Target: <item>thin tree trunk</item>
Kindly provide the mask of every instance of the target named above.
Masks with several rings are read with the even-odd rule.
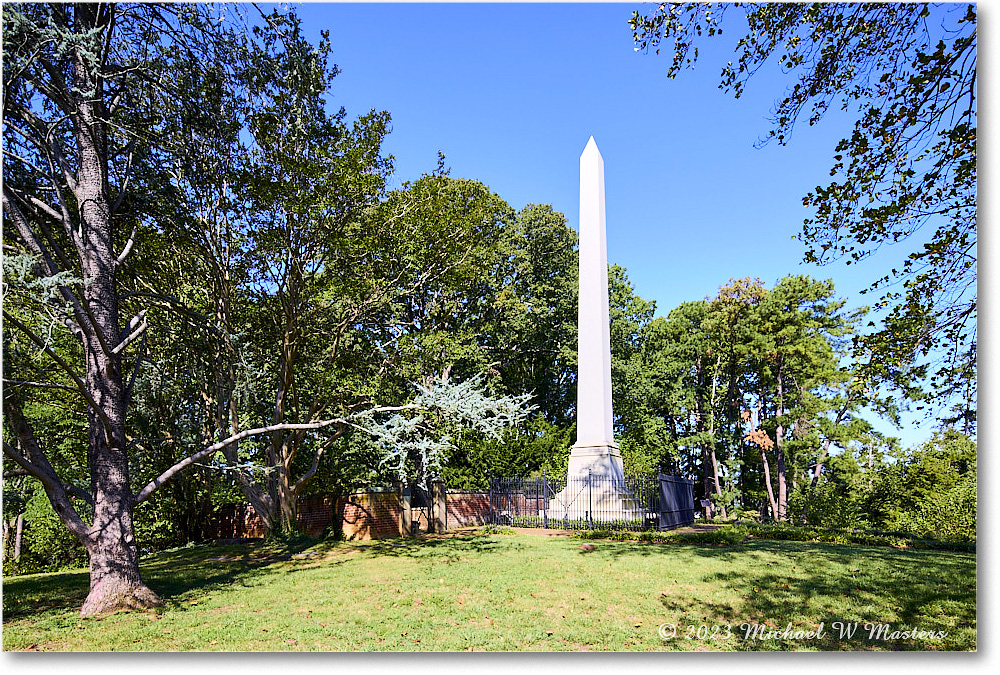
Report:
[[[710,457],[712,470],[712,474],[715,490],[715,494],[720,494],[721,490],[720,481],[719,466],[715,450],[714,437],[710,450]],[[721,514],[724,519],[727,518],[727,510],[725,504],[720,505]]]
[[[778,512],[778,505],[775,498],[773,488],[772,488],[770,467],[766,452],[764,448],[761,448],[761,456],[763,464],[764,476],[764,480],[771,509],[772,514],[777,520]]]
[[[718,381],[718,371],[721,364],[721,355],[717,358],[715,370],[712,377],[712,392],[710,402],[710,421],[708,427],[708,431],[710,442],[710,456],[715,494],[721,494],[721,489],[719,467],[716,451],[716,418],[715,414],[716,408],[716,396]],[[721,514],[724,519],[728,517],[726,506],[723,502],[720,507],[721,509]]]
[[[22,549],[22,541],[24,517],[22,513],[17,516],[15,526],[15,534],[14,543],[13,558],[16,562],[20,558]]]
[[[696,395],[695,399],[696,411],[696,430],[702,437],[701,448],[702,479],[704,498],[710,503],[706,510],[706,515],[709,519],[714,517],[714,503],[711,499],[718,491],[718,478],[714,454],[714,439],[710,440],[705,438],[706,426],[706,414],[704,399],[704,370],[700,354],[696,361],[695,389]]]
[[[822,473],[822,469],[826,459],[828,452],[829,445],[831,444],[831,439],[826,439],[823,443],[811,476],[810,483],[810,487],[813,488],[817,485]]]
[[[778,486],[777,507],[778,505],[777,518],[780,522],[787,520],[787,500],[788,496],[787,479],[786,463],[783,449],[779,445],[776,449],[777,455],[776,459]]]
[[[776,519],[780,521],[787,521],[787,475],[784,445],[784,426],[779,422],[776,427],[775,434],[775,442],[778,488]],[[782,370],[784,358],[779,356],[777,375],[777,405],[776,414],[779,419],[785,415],[783,396],[784,391]]]

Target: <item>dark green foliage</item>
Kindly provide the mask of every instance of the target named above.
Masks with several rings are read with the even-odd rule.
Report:
[[[18,573],[47,572],[86,567],[87,563],[86,551],[77,539],[66,529],[53,509],[43,489],[38,485],[25,505],[22,555],[16,566]]]
[[[551,477],[562,478],[566,473],[570,448],[574,440],[574,428],[565,429],[549,423],[539,412],[521,428],[507,430],[499,441],[465,433],[450,455],[442,473],[445,483],[452,487],[470,489],[483,489],[488,487],[488,477],[526,477],[539,476],[543,470]]]
[[[547,421],[565,428],[574,423],[576,369],[578,268],[576,232],[567,224],[565,216],[546,205],[528,204],[503,231],[499,244],[501,261],[493,303],[497,317],[491,334],[484,336],[506,389],[510,392],[532,392],[533,402]]]
[[[801,486],[790,494],[788,512],[790,521],[794,523],[803,523],[824,527],[842,528],[849,527],[870,527],[871,523],[866,519],[863,505],[859,503],[865,496],[851,490],[850,485],[827,478],[814,487],[808,486]]]
[[[576,537],[589,540],[598,539],[607,539],[615,541],[634,541],[667,544],[700,544],[724,546],[731,546],[744,543],[747,539],[746,533],[737,526],[727,526],[703,531],[640,531],[642,532],[610,529],[600,529],[580,531],[573,533]]]
[[[977,505],[976,472],[976,444],[970,439],[954,430],[936,435],[921,447],[911,451],[894,450],[890,456],[857,456],[845,452],[830,459],[828,470],[817,484],[800,486],[791,496],[789,513],[791,522],[820,527],[877,529],[908,533],[913,537],[938,539],[950,542],[975,542]]]
[[[938,434],[906,459],[899,473],[898,499],[888,510],[885,520],[886,527],[912,532],[918,535],[956,541],[975,541],[977,516],[977,446],[971,439],[955,431]]]
[[[923,538],[904,532],[795,526],[786,524],[763,525],[751,523],[740,523],[734,526],[745,532],[748,536],[759,539],[819,542],[876,546],[972,552],[976,550],[975,542],[951,541]]]

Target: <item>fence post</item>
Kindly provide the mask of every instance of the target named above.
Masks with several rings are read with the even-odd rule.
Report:
[[[412,514],[411,507],[412,503],[411,490],[407,483],[403,482],[400,489],[400,503],[401,507],[400,530],[401,536],[406,537],[412,536],[413,532],[412,527]]]
[[[489,485],[489,523],[493,524],[496,522],[494,510],[493,481],[491,473],[487,470],[487,474]]]
[[[587,514],[589,527],[593,531],[592,499],[592,470],[588,468],[588,477],[587,481],[588,493],[588,509]]]
[[[542,482],[543,510],[542,508],[543,516],[543,528],[548,529],[548,495],[546,474],[544,468],[542,471]]]

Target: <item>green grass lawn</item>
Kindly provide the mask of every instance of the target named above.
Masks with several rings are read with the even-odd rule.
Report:
[[[3,586],[3,649],[8,650],[196,650],[200,651],[317,650],[882,650],[910,649],[969,650],[976,648],[976,562],[974,554],[795,542],[754,540],[731,547],[594,541],[595,551],[584,552],[578,539],[530,534],[472,536],[361,543],[320,543],[307,550],[313,557],[289,558],[290,550],[258,545],[186,547],[144,560],[144,578],[166,601],[162,610],[80,619],[76,613],[87,592],[85,571],[7,578]],[[764,630],[784,631],[790,622],[791,630],[814,631],[823,623],[823,634],[817,639],[747,636],[743,624],[761,624]],[[884,633],[872,640],[862,624],[852,638],[839,638],[834,622],[889,624]],[[913,629],[946,633],[931,639],[891,633]],[[675,636],[664,639],[657,633],[661,624],[672,624]]]

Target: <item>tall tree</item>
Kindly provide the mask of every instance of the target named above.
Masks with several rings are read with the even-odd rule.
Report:
[[[572,428],[571,416],[575,398],[576,320],[576,233],[566,225],[565,217],[547,205],[530,204],[515,215],[509,208],[483,207],[502,202],[499,197],[482,195],[477,208],[469,210],[467,218],[477,224],[472,232],[484,232],[489,223],[495,223],[491,236],[478,235],[484,251],[476,253],[462,285],[449,292],[465,296],[461,302],[446,301],[449,291],[435,283],[439,299],[427,306],[462,308],[445,314],[447,331],[435,331],[437,350],[426,350],[429,356],[451,355],[449,361],[459,373],[476,364],[491,374],[494,385],[508,394],[529,393],[538,412],[524,428],[512,429],[499,440],[463,435],[447,466],[449,483],[468,487],[484,485],[487,475],[527,475],[546,469],[555,475],[564,471]],[[423,357],[409,360],[411,366],[433,362]],[[451,229],[464,233],[467,228],[456,223]],[[412,337],[426,341],[422,330]],[[471,196],[477,193],[466,187],[463,191]]]
[[[514,216],[513,208],[479,181],[450,178],[442,167],[393,193],[383,206],[383,216],[401,235],[395,245],[399,271],[396,285],[405,292],[398,292],[389,308],[393,313],[382,322],[394,328],[398,337],[386,351],[399,375],[409,380],[429,382],[455,374],[464,378],[495,368],[497,355],[491,341],[503,310],[496,301],[503,257],[499,243]]]
[[[643,371],[643,352],[644,330],[653,318],[656,302],[646,300],[637,295],[625,269],[612,263],[609,267],[609,304],[611,371],[615,420],[615,434],[619,441],[626,469],[637,474],[648,474],[656,470],[655,460],[649,448],[644,448],[644,437],[649,435],[650,418],[647,412],[649,389],[648,379]]]
[[[247,120],[252,139],[252,159],[245,178],[246,196],[250,211],[245,227],[253,232],[253,257],[247,291],[257,306],[255,329],[270,337],[277,349],[264,348],[258,355],[259,363],[274,378],[273,399],[266,425],[299,424],[331,415],[337,392],[336,366],[343,360],[343,338],[360,320],[370,297],[355,298],[347,289],[368,252],[352,243],[366,210],[378,204],[392,162],[381,154],[381,145],[388,128],[388,114],[372,112],[347,125],[343,107],[333,115],[326,114],[326,99],[338,70],[330,61],[330,45],[326,33],[316,47],[303,38],[300,21],[295,15],[275,11],[263,17],[264,26],[254,28],[262,43],[253,53],[255,66],[248,90],[254,106]],[[316,473],[321,457],[344,430],[342,426],[331,437],[316,443],[304,428],[271,432],[263,463],[270,468],[259,482],[240,472],[240,486],[268,528],[296,529],[296,499]],[[240,463],[238,445],[225,449],[232,463]],[[296,458],[306,454],[311,461],[297,471]],[[262,424],[255,409],[244,414]]]
[[[318,419],[319,410],[296,412],[292,422],[282,414],[250,429],[246,421],[261,419],[260,396],[246,402],[246,420],[223,412],[233,406],[232,351],[239,351],[230,311],[209,299],[188,303],[189,296],[233,291],[228,244],[238,242],[224,223],[241,205],[212,203],[237,198],[223,185],[198,184],[199,172],[212,171],[185,147],[212,137],[219,96],[234,103],[248,94],[265,127],[275,107],[254,98],[287,64],[267,31],[281,31],[285,24],[272,15],[250,50],[243,29],[203,5],[26,5],[4,6],[4,278],[16,292],[4,301],[4,456],[40,482],[61,521],[88,550],[92,587],[80,612],[90,614],[156,605],[160,599],[140,578],[134,509],[192,467],[222,453],[243,462],[236,448],[247,439],[274,434],[300,441],[302,431],[355,428],[383,440],[381,452],[394,456],[404,449],[429,457],[447,441],[426,439],[439,419],[453,424],[497,426],[519,420],[518,401],[479,396],[464,382],[449,389],[431,388],[388,408],[358,399],[341,415]],[[319,187],[340,186],[310,197],[300,194],[318,185],[275,180],[274,200],[304,228],[319,234],[332,227],[342,233],[334,262],[311,270],[304,286],[308,291],[347,270],[334,296],[312,295],[335,309],[318,326],[329,333],[346,332],[375,323],[361,311],[394,288],[393,267],[391,222],[372,229],[355,207],[381,188],[380,172],[359,170],[374,155],[386,121],[378,115],[373,123],[333,129],[343,145],[322,145],[307,167],[318,170]],[[199,319],[223,348],[195,357],[197,376],[219,375],[219,386],[185,388],[170,428],[201,427],[176,455],[164,459],[129,432],[154,428],[130,416],[150,355],[141,346],[160,308]],[[75,464],[60,462],[55,440],[40,433],[48,419],[34,402],[69,392],[82,398],[88,428],[83,473],[89,485],[78,484]],[[317,367],[303,384],[312,400],[336,373]],[[134,263],[159,250],[161,270]],[[323,78],[326,74],[307,61],[301,75]],[[201,232],[175,239],[178,224]],[[236,130],[223,129],[219,142],[235,142]],[[261,253],[294,251],[288,246],[261,247]],[[297,89],[277,83],[277,99]],[[159,406],[146,396],[143,418]],[[197,276],[207,267],[211,283],[198,285]],[[157,356],[176,359],[178,351],[164,348]],[[305,346],[322,350],[321,335]],[[197,264],[187,264],[184,253],[200,258]],[[294,386],[284,391],[292,400],[299,392]],[[226,156],[221,149],[209,154],[213,160]],[[275,167],[293,174],[291,164]],[[340,162],[335,152],[350,149]]]
[[[912,399],[954,404],[952,411],[940,415],[945,423],[963,422],[967,431],[973,428],[976,405],[976,101],[977,33],[975,4],[933,5],[913,3],[766,3],[758,4],[662,4],[644,16],[636,12],[630,22],[638,48],[672,51],[669,78],[695,63],[701,39],[721,34],[726,12],[742,11],[749,27],[735,49],[739,58],[722,68],[721,87],[739,97],[751,79],[768,61],[775,61],[791,81],[774,105],[773,124],[766,140],[788,143],[797,122],[817,123],[833,105],[855,113],[854,129],[834,148],[831,184],[815,188],[802,201],[815,209],[799,236],[807,244],[806,260],[823,264],[842,259],[855,264],[887,245],[909,239],[909,250],[899,261],[884,263],[889,273],[874,281],[869,290],[883,293],[876,306],[887,310],[880,328],[855,339],[855,354],[871,377],[884,378],[901,387]],[[921,389],[925,377],[930,390]]]
[[[572,412],[575,405],[578,271],[577,234],[567,223],[564,215],[555,211],[548,205],[529,204],[516,214],[516,218],[502,231],[499,254],[503,257],[495,288],[498,323],[489,338],[489,352],[508,392],[531,392],[540,412],[548,422],[565,428],[572,424]]]
[[[725,515],[739,500],[744,507],[766,497],[776,517],[785,518],[790,493],[799,484],[810,485],[809,472],[818,477],[832,447],[843,448],[860,433],[869,429],[857,415],[870,400],[840,360],[858,317],[842,312],[843,301],[833,299],[832,284],[792,275],[780,280],[772,290],[756,279],[733,280],[721,288],[714,299],[683,305],[650,322],[640,333],[641,362],[634,370],[639,374],[628,390],[634,394],[626,411],[629,420],[642,420],[641,428],[658,430],[659,436],[646,432],[647,448],[663,447],[655,453],[679,459],[680,470],[698,481],[698,495],[711,500]]]
[[[751,451],[743,431],[745,393],[753,387],[757,374],[753,356],[760,340],[758,314],[767,294],[767,289],[759,279],[744,278],[733,280],[721,287],[716,297],[711,300],[703,327],[710,336],[710,357],[714,356],[713,387],[718,394],[711,398],[717,407],[713,415],[713,426],[718,430],[714,435],[716,442],[723,446],[723,456],[728,456],[730,462],[739,467],[739,478],[744,506],[755,501],[749,496],[754,472],[758,466],[762,498],[770,484],[764,455]],[[722,492],[721,480],[716,486]],[[763,463],[757,462],[758,455]],[[726,500],[720,506],[727,506]]]
[[[194,117],[202,107],[203,87],[182,88],[176,72],[232,72],[242,50],[242,36],[223,27],[220,15],[205,7],[165,5],[27,4],[4,7],[4,245],[9,253],[31,258],[35,277],[54,291],[32,306],[59,321],[76,340],[76,347],[63,351],[39,329],[39,322],[4,304],[5,348],[10,330],[18,331],[17,342],[33,344],[61,369],[61,380],[42,384],[74,389],[86,401],[89,491],[66,483],[56,472],[27,412],[30,384],[5,387],[4,414],[16,443],[4,443],[4,454],[42,482],[51,503],[67,528],[85,545],[90,559],[91,587],[82,614],[158,604],[159,598],[140,580],[133,514],[137,499],[130,484],[129,447],[126,419],[139,358],[125,359],[148,326],[145,310],[123,323],[120,274],[142,228],[154,227],[155,214],[147,210],[166,183],[159,164],[174,138],[163,125],[166,111],[186,110]],[[72,493],[94,509],[85,518],[70,500]],[[129,200],[136,193],[148,198]]]

